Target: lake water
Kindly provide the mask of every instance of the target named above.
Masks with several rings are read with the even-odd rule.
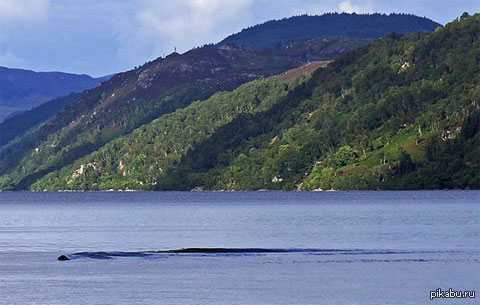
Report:
[[[64,193],[60,194],[0,193],[0,305],[21,305],[124,305],[140,304],[191,305],[333,305],[479,304],[479,298],[464,300],[430,300],[430,291],[435,289],[480,290],[480,192],[469,191],[433,192],[244,193]],[[225,248],[214,253],[202,250],[197,253],[176,253],[154,252],[184,248]],[[57,261],[57,256],[67,254],[72,260],[63,262]]]

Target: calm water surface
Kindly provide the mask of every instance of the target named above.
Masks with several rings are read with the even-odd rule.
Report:
[[[59,194],[0,193],[0,305],[20,304],[63,305],[90,304],[107,305],[140,304],[191,305],[197,304],[254,305],[315,305],[322,304],[361,305],[454,304],[480,304],[479,300],[429,301],[430,290],[441,288],[480,290],[480,191],[451,191],[447,192],[359,192],[313,193],[80,193]],[[158,250],[193,248],[249,248],[282,250],[274,253],[246,253],[183,254],[151,253]],[[76,259],[61,263],[55,259],[62,254],[67,254]]]

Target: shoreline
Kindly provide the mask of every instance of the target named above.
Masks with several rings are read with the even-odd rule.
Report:
[[[72,190],[46,191],[30,191],[26,190],[14,191],[0,191],[0,193],[14,193],[49,194],[81,193],[106,193],[104,194],[113,193],[208,193],[212,194],[219,193],[312,193],[316,194],[329,193],[377,193],[400,192],[480,192],[480,189],[406,189],[398,190],[400,189],[364,190],[360,190],[353,189],[349,190],[315,190],[311,191],[295,190],[288,191],[284,190],[205,190],[201,191],[195,190],[188,191],[176,190],[164,190],[160,191],[142,190]]]

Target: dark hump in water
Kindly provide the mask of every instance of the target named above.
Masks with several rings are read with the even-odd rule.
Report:
[[[69,257],[65,255],[62,255],[58,257],[58,261],[69,261],[70,259]]]

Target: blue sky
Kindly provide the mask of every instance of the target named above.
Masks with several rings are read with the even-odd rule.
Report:
[[[248,26],[270,20],[303,13],[316,14],[334,11],[365,13],[376,12],[406,12],[428,17],[441,23],[451,21],[465,11],[472,13],[480,11],[480,0],[320,0],[129,0],[0,0],[0,66],[25,68],[40,71],[60,71],[89,74],[99,76],[130,69],[147,61],[169,53],[176,47],[182,52],[196,46],[219,41],[226,36]]]

